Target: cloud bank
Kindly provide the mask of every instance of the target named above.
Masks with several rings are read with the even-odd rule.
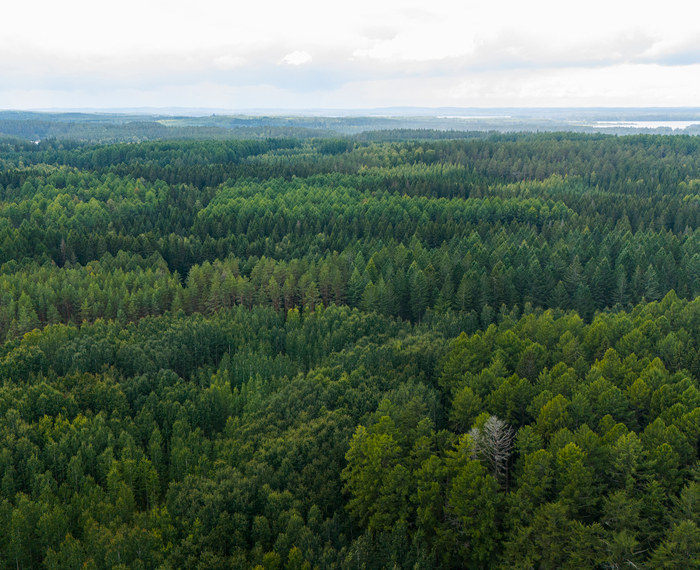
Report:
[[[526,2],[415,1],[383,2],[361,0],[339,7],[313,0],[291,3],[221,3],[205,0],[196,5],[180,0],[126,0],[112,6],[83,0],[58,2],[39,1],[5,5],[0,34],[0,108],[171,106],[326,108],[396,106],[700,106],[700,9],[674,0],[660,5],[594,1],[576,5],[545,0]]]

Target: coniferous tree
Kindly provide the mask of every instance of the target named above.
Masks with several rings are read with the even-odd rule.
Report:
[[[660,296],[660,291],[659,282],[656,271],[651,264],[650,264],[645,273],[643,278],[644,288],[644,297],[649,301],[659,300]]]

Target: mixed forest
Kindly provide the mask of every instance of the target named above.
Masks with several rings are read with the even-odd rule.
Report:
[[[110,144],[0,137],[0,569],[193,570],[683,569],[700,567],[700,141],[694,136],[466,133],[395,130],[343,138],[280,137],[245,140],[173,140]]]

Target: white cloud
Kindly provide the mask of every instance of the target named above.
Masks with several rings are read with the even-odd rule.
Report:
[[[489,100],[493,105],[514,106],[564,106],[568,104],[574,106],[697,106],[698,102],[695,94],[700,92],[700,64],[685,66],[663,66],[656,64],[622,64],[598,68],[582,67],[516,70],[505,73],[489,72],[469,76],[456,81],[454,85],[437,88],[434,93],[436,99],[460,105],[488,105]]]
[[[390,39],[377,41],[371,48],[355,50],[352,54],[353,58],[367,58],[381,60],[388,62],[399,61],[410,61],[423,62],[467,55],[474,52],[476,45],[473,39],[461,37],[439,37],[428,43],[419,41],[415,30],[408,33],[399,33]]]
[[[295,51],[288,54],[283,58],[281,62],[291,65],[298,66],[309,62],[313,59],[310,54],[304,51]]]
[[[215,58],[213,61],[214,66],[218,69],[223,70],[230,70],[239,67],[243,66],[246,62],[244,58],[240,56],[235,56],[230,54]]]
[[[121,0],[119,6],[87,0],[36,0],[30,2],[5,2],[0,28],[0,108],[20,99],[10,93],[34,94],[40,99],[80,97],[96,101],[110,93],[124,93],[123,106],[161,96],[174,106],[173,98],[202,97],[200,106],[214,87],[217,93],[234,92],[245,99],[247,93],[284,104],[292,90],[316,106],[399,104],[476,104],[489,106],[510,101],[532,104],[575,101],[657,102],[678,101],[697,106],[696,64],[700,64],[700,5],[680,0],[666,0],[661,8],[647,0],[640,0],[633,6],[621,0],[588,0],[584,5],[555,0],[495,0],[488,2],[473,0],[356,0],[350,5],[317,0],[299,0],[293,3],[224,3],[202,0],[195,9],[185,0]]]

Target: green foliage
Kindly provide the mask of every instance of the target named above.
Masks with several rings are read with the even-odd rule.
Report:
[[[0,436],[0,569],[35,568],[455,569],[460,568],[688,568],[697,565],[700,517],[697,452],[700,439],[700,230],[698,141],[689,137],[611,137],[565,134],[453,135],[425,131],[420,141],[377,142],[383,137],[236,140],[213,129],[218,141],[175,140],[101,145],[52,140],[37,145],[0,139]],[[106,140],[126,130],[93,121],[63,129]],[[137,127],[153,135],[175,128],[152,124]],[[245,124],[260,136],[268,126]]]

